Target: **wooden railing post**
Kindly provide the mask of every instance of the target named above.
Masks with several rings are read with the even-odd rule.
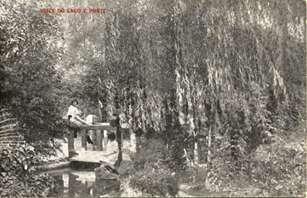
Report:
[[[103,130],[97,130],[97,142],[98,150],[101,151],[103,150],[102,140],[103,136]]]
[[[93,151],[96,151],[98,146],[97,136],[98,130],[90,130],[92,133],[91,138],[93,142]]]
[[[97,150],[102,151],[104,146],[103,145],[104,136],[104,132],[109,130],[111,131],[115,131],[118,136],[117,140],[119,148],[119,152],[121,153],[122,142],[122,138],[121,127],[118,125],[117,127],[113,127],[108,123],[97,123],[96,125],[80,126],[79,129],[81,132],[81,147],[87,150],[87,131],[89,130],[93,130],[94,134],[92,138],[93,144],[94,142],[93,149],[93,150]],[[70,138],[71,142],[74,140]],[[119,117],[118,119],[117,117],[117,123],[118,121]]]
[[[73,131],[70,127],[68,130],[68,156],[71,157],[72,152],[75,152],[74,141],[74,129]]]
[[[83,147],[86,151],[87,150],[87,146],[86,135],[86,129],[82,129],[81,132],[81,143],[82,149]]]

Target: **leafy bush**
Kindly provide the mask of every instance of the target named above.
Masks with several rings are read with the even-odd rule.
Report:
[[[304,191],[305,185],[305,180],[304,175],[305,171],[305,165],[304,150],[303,145],[301,145],[296,142],[287,143],[282,139],[278,137],[274,137],[272,145],[264,145],[259,147],[255,152],[250,163],[251,169],[251,177],[254,182],[267,191],[272,195],[277,196],[283,195],[294,196],[302,195]]]
[[[224,150],[220,150],[218,155],[213,159],[211,168],[208,174],[207,187],[213,191],[242,191],[252,186],[252,189],[260,189],[258,193],[264,196],[270,195],[273,196],[295,196],[302,195],[305,187],[304,170],[305,165],[304,156],[304,151],[303,146],[296,142],[292,142],[288,143],[278,136],[272,136],[270,144],[261,144],[256,150],[249,154],[243,153],[240,156],[238,163],[240,164],[240,168],[238,171],[232,162],[229,147],[225,146]],[[252,194],[252,196],[256,196],[256,194]]]
[[[130,184],[131,186],[140,190],[143,192],[148,193],[154,195],[165,196],[169,195],[174,196],[177,194],[178,190],[178,186],[175,178],[172,174],[170,170],[164,165],[157,163],[152,164],[150,163],[146,163],[145,168],[137,172],[131,179]]]
[[[55,38],[61,36],[61,32],[55,16],[47,15],[43,15],[37,11],[42,6],[40,2],[33,1],[21,2],[15,0],[11,1],[1,1],[0,8],[2,10],[0,20],[0,41],[1,39],[0,62],[1,67],[0,76],[0,104],[11,110],[15,117],[19,122],[19,128],[27,142],[41,141],[46,140],[51,136],[61,135],[63,127],[60,114],[61,108],[61,99],[59,90],[63,88],[62,77],[56,68],[57,61],[62,52],[54,43]],[[14,12],[9,11],[14,9]]]
[[[145,139],[144,143],[145,142],[142,146],[142,148],[138,154],[134,156],[135,160],[135,168],[139,170],[144,168],[146,163],[154,163],[160,160],[165,160],[167,156],[167,152],[168,152],[163,142],[157,139],[151,139],[147,141]]]
[[[0,159],[1,163],[0,166],[0,196],[19,197],[26,197],[41,196],[46,193],[48,188],[52,183],[52,179],[48,175],[44,174],[38,174],[36,171],[35,166],[39,165],[41,161],[41,157],[32,149],[34,148],[24,145],[18,145],[15,147],[6,147],[0,149]]]
[[[167,151],[165,147],[162,142],[157,139],[148,139],[146,146],[143,147],[139,154],[135,159],[135,166],[138,171],[131,177],[130,184],[132,187],[137,189],[143,192],[154,195],[165,196],[169,195],[174,196],[178,193],[178,187],[177,182],[174,175],[166,162]]]
[[[247,162],[244,156],[245,154],[243,149],[239,144],[237,147],[237,159],[234,163],[231,151],[231,145],[226,141],[222,141],[223,143],[220,149],[214,157],[211,162],[211,167],[208,172],[206,182],[206,187],[211,191],[219,192],[222,191],[231,191],[231,189],[238,186],[247,176],[245,175],[247,171],[246,170]]]

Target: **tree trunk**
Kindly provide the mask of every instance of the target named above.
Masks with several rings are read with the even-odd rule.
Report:
[[[116,139],[118,147],[118,156],[117,160],[114,165],[115,167],[119,167],[122,160],[122,136],[120,122],[120,116],[119,118],[120,111],[119,113],[120,108],[119,101],[119,96],[117,88],[116,91],[114,99],[115,112],[116,120],[115,118],[116,135]]]
[[[122,159],[122,134],[120,128],[120,119],[118,114],[116,117],[116,139],[118,146],[118,156],[117,161],[116,161],[114,166],[117,167],[119,167],[121,163]]]

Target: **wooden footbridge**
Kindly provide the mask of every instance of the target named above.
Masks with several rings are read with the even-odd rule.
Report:
[[[80,132],[77,138],[74,138],[72,130],[67,137],[68,141],[59,140],[62,147],[63,153],[53,159],[68,157],[70,162],[81,163],[92,163],[96,164],[102,161],[112,164],[114,164],[119,157],[123,160],[129,160],[129,156],[124,152],[122,152],[122,156],[119,156],[119,150],[123,149],[130,150],[134,148],[131,146],[130,142],[126,144],[122,141],[124,132],[128,133],[133,136],[130,131],[129,127],[126,127],[118,125],[117,127],[113,127],[107,122],[103,123],[96,123],[92,125],[84,125],[79,127]],[[15,146],[26,143],[23,137],[19,132],[17,124],[17,121],[9,110],[5,108],[0,108],[0,147],[7,147],[8,145]],[[117,141],[111,142],[108,143],[108,148],[104,148],[103,141],[104,143],[104,137],[103,135],[104,131],[112,132],[121,136],[117,137]],[[93,144],[89,145],[86,140],[87,135],[90,130],[91,132],[91,137]],[[79,154],[74,156],[69,156],[69,150],[74,150]],[[120,133],[117,131],[120,130]]]
[[[131,150],[131,146],[130,142],[126,144],[123,144],[123,137],[122,132],[128,132],[131,134],[128,127],[118,127],[120,128],[113,127],[108,123],[96,123],[92,125],[84,125],[79,127],[81,132],[79,133],[80,137],[74,138],[71,130],[68,139],[67,153],[73,149],[79,154],[74,156],[69,156],[69,160],[74,164],[98,164],[100,160],[106,162],[110,164],[114,164],[119,157],[122,160],[129,160],[129,156],[127,153],[123,152],[121,157],[119,152],[122,148],[126,150]],[[115,130],[121,130],[120,137],[119,141],[109,142],[108,147],[104,149],[104,134],[103,136],[104,131],[112,132],[118,134]],[[94,143],[92,145],[87,143],[87,135],[89,135],[89,131],[91,131],[91,139]]]

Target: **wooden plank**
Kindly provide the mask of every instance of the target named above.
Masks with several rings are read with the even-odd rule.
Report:
[[[7,108],[1,108],[0,111],[0,113],[5,112],[10,110]]]
[[[26,141],[17,140],[19,141],[14,141],[10,140],[12,141],[6,140],[4,141],[0,141],[0,145],[6,144],[4,145],[13,144],[11,145],[24,144],[25,142]]]
[[[10,132],[16,132],[16,129],[9,128],[9,129],[0,130],[0,134],[2,134]]]
[[[2,137],[1,136],[0,141],[23,141],[24,140],[23,137],[19,136],[15,135],[17,136],[14,136]]]
[[[16,127],[18,125],[15,123],[10,123],[12,124],[7,124],[0,126],[0,130],[7,129],[11,129]]]
[[[97,144],[98,146],[97,135],[98,131],[94,130],[90,130],[89,133],[91,134],[89,134],[91,138],[91,140],[92,140],[94,144],[93,145],[93,151],[96,151],[98,147]]]
[[[21,136],[17,133],[15,132],[8,132],[4,133],[0,133],[0,138],[3,137],[17,136]]]
[[[3,119],[12,118],[12,114],[8,113],[4,113],[0,114],[0,119],[2,120]]]
[[[77,125],[75,126],[81,129],[90,130],[116,130],[116,128],[111,126],[110,123],[95,123],[97,124],[89,125],[81,125],[77,126]],[[129,128],[127,127],[129,126],[125,125],[122,127],[120,128],[127,129]]]
[[[87,144],[86,135],[86,131],[87,130],[83,129],[81,131],[81,144],[84,149],[87,150]]]
[[[96,131],[97,139],[97,143],[96,141],[99,152],[100,151],[104,150],[103,149],[103,145],[102,143],[103,135],[103,131],[102,130],[98,130]]]
[[[7,118],[7,119],[0,121],[0,125],[11,122],[12,123],[14,123],[18,120],[15,118]]]
[[[92,130],[111,130],[113,129],[114,131],[114,127],[110,126],[110,124],[108,123],[103,123],[101,124],[90,125],[86,125],[80,126],[81,129]]]

